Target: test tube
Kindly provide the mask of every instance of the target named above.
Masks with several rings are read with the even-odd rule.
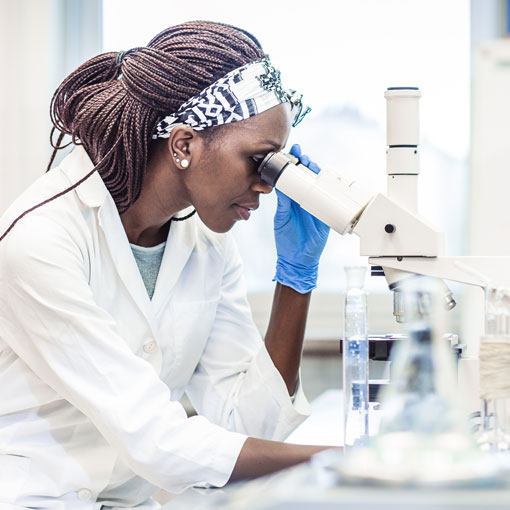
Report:
[[[369,403],[368,378],[368,368],[369,364],[368,353],[367,312],[367,295],[364,285],[367,268],[363,266],[347,266],[345,270],[347,281],[347,289],[345,298],[344,334],[343,345],[343,380],[344,402],[344,444],[345,450],[365,444],[368,439],[369,431],[368,415]]]

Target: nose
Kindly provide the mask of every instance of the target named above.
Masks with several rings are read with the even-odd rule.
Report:
[[[254,182],[251,187],[252,190],[259,193],[266,194],[270,193],[273,189],[274,188],[270,185],[264,182],[260,177],[261,176],[257,176],[256,180]]]

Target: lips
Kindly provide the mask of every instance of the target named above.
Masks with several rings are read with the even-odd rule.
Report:
[[[251,210],[255,210],[259,207],[259,203],[257,202],[253,202],[255,203],[236,204],[234,205],[237,205],[246,209]]]
[[[241,219],[246,220],[250,219],[251,211],[257,209],[259,205],[258,203],[248,203],[246,204],[234,204],[234,207],[238,213]]]

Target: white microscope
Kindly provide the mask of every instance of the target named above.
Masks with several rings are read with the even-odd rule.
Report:
[[[489,286],[510,288],[510,257],[450,257],[444,255],[444,235],[417,214],[417,189],[419,170],[419,106],[420,90],[412,87],[393,87],[384,92],[387,102],[387,194],[370,194],[356,186],[354,181],[326,168],[316,174],[303,165],[292,155],[270,152],[262,162],[258,170],[265,182],[275,187],[299,203],[302,207],[341,234],[356,233],[360,238],[360,255],[369,257],[373,274],[384,274],[390,288],[394,293],[394,314],[399,323],[404,320],[399,288],[402,281],[412,275],[425,275],[472,285],[484,290]],[[458,367],[458,384],[470,412],[480,410],[479,367],[478,357],[480,338],[485,334],[485,315],[484,294],[481,290],[477,296],[476,311],[479,316],[476,330],[465,333],[463,341],[467,346],[462,352]],[[451,292],[443,282],[446,309],[456,306]]]

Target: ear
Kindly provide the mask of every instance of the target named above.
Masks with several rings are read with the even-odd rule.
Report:
[[[168,149],[177,168],[188,168],[194,159],[198,161],[201,148],[200,138],[197,134],[191,127],[182,125],[184,126],[178,126],[173,129],[168,140]]]

